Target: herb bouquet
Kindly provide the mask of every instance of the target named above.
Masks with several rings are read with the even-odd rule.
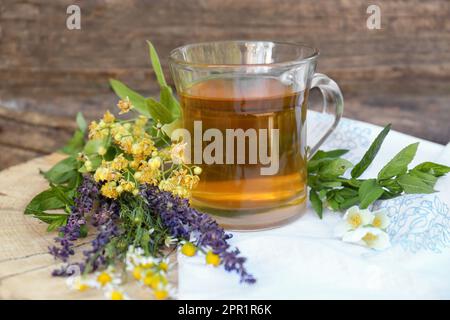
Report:
[[[131,113],[135,116],[120,120],[107,110],[101,120],[88,125],[81,114],[77,115],[78,128],[71,140],[62,150],[68,156],[42,175],[49,181],[50,188],[35,196],[24,211],[49,224],[48,231],[59,230],[55,247],[49,248],[51,255],[66,263],[52,274],[56,276],[69,276],[68,284],[75,289],[84,290],[90,287],[102,288],[107,296],[113,299],[123,299],[128,297],[120,285],[128,274],[151,291],[156,299],[168,298],[172,291],[167,279],[169,250],[179,248],[186,256],[204,255],[206,264],[223,267],[238,274],[241,282],[254,283],[256,279],[244,268],[245,258],[241,256],[238,249],[230,247],[227,241],[230,237],[212,218],[192,208],[189,204],[190,191],[199,183],[201,168],[184,164],[184,153],[186,146],[183,142],[171,141],[168,135],[181,113],[179,104],[165,80],[155,49],[149,41],[150,58],[160,87],[160,99],[146,98],[133,91],[117,80],[110,80],[112,88],[121,99],[116,106],[120,109],[119,114]],[[90,250],[84,251],[82,261],[74,262],[70,259],[75,253],[75,240],[87,236],[89,223],[98,229]]]

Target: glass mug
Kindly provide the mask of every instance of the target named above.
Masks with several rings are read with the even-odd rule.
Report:
[[[315,71],[319,53],[317,49],[300,44],[268,41],[218,41],[183,46],[173,50],[169,58],[170,67],[182,108],[182,132],[186,145],[186,161],[202,168],[199,184],[192,193],[192,205],[202,211],[212,215],[223,227],[236,230],[250,230],[270,228],[287,223],[301,216],[305,211],[307,195],[307,161],[337,126],[343,111],[343,99],[340,89],[332,79]],[[309,148],[306,143],[306,120],[309,90],[317,87],[323,95],[325,113],[330,105],[334,106],[334,119],[330,128],[326,129],[315,145]]]

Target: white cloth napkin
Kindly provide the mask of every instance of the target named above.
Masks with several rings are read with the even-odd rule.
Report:
[[[323,221],[309,208],[304,216],[291,224],[272,230],[253,232],[233,232],[232,245],[237,246],[247,259],[247,269],[258,279],[255,285],[240,284],[238,274],[226,272],[223,268],[206,267],[202,255],[191,258],[178,254],[179,285],[178,298],[183,299],[415,299],[450,298],[450,278],[448,274],[450,267],[450,177],[440,178],[435,188],[441,192],[428,195],[408,195],[390,200],[377,202],[374,207],[386,209],[392,221],[388,230],[393,247],[380,252],[344,242],[333,236],[333,230],[341,218],[341,214],[325,211]],[[420,140],[418,152],[412,166],[424,161],[431,161],[450,164],[450,145],[446,147],[391,130],[374,162],[361,178],[374,177],[384,164],[406,145]],[[352,150],[346,157],[355,164],[382,128],[358,121],[343,119],[337,129],[321,149],[345,148]],[[322,123],[323,116],[310,112],[308,123]],[[308,131],[309,139],[320,128],[316,125]]]

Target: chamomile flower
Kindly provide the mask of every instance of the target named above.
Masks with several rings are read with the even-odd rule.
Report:
[[[120,285],[121,281],[120,275],[119,275],[115,273],[115,269],[109,266],[106,270],[95,273],[95,276],[97,284],[101,287],[108,287],[116,285]]]
[[[363,227],[352,231],[348,232],[344,235],[342,240],[345,242],[355,243],[361,245],[377,250],[383,250],[388,248],[391,246],[388,234],[384,231],[380,229],[372,227]]]
[[[197,249],[195,245],[193,243],[189,242],[185,242],[182,246],[181,249],[181,253],[189,257],[191,257],[195,255],[197,251]]]
[[[166,247],[169,247],[174,244],[177,243],[178,240],[177,239],[170,236],[166,236],[164,240],[164,243]]]
[[[208,251],[205,258],[206,262],[206,264],[209,264],[215,267],[216,267],[220,264],[221,260],[219,256],[211,251]]]
[[[105,291],[105,296],[107,299],[114,300],[128,300],[130,299],[128,295],[120,288],[113,288],[113,287],[106,290]]]
[[[71,276],[66,279],[66,283],[71,290],[74,290],[82,292],[88,290],[89,288],[93,288],[97,287],[97,284],[95,280],[86,277],[78,276]]]

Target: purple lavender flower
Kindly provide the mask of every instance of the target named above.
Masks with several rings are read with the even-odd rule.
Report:
[[[191,235],[197,239],[195,244],[199,247],[211,247],[214,253],[219,255],[224,265],[225,270],[237,272],[240,276],[242,282],[253,283],[257,280],[245,270],[244,264],[247,258],[239,256],[239,249],[231,250],[227,240],[233,237],[229,234],[225,233],[224,229],[219,226],[216,221],[206,214],[200,212],[191,207],[187,199],[182,199],[173,195],[169,192],[161,191],[157,187],[147,186],[141,193],[150,209],[153,213],[160,216],[163,223],[173,237],[180,238],[189,239]]]
[[[73,245],[74,247],[73,241],[77,240],[81,235],[82,227],[86,225],[85,214],[92,210],[94,202],[98,197],[99,193],[98,185],[89,177],[84,177],[82,184],[77,188],[77,195],[74,200],[74,204],[71,208],[71,212],[68,218],[67,224],[59,229],[63,236],[55,238],[55,240],[60,246],[54,246],[49,248],[49,251],[54,257],[66,262],[70,256],[74,254]]]
[[[91,271],[95,271],[106,264],[105,250],[106,245],[115,237],[120,236],[120,231],[118,226],[119,214],[119,206],[115,201],[107,200],[102,203],[92,217],[92,222],[97,228],[99,232],[96,237],[92,242],[92,249],[83,252],[86,258],[86,264],[89,264]]]
[[[102,197],[99,192],[99,186],[91,178],[86,176],[77,191],[77,195],[75,199],[66,225],[59,229],[63,236],[54,239],[60,246],[54,246],[49,248],[49,252],[56,258],[60,259],[66,263],[70,256],[74,254],[74,241],[78,239],[81,235],[82,228],[86,226],[86,220],[85,215],[93,211],[92,218],[92,224],[97,227],[99,233],[92,242],[92,249],[88,250],[84,252],[85,258],[84,262],[66,264],[59,269],[53,271],[53,276],[71,276],[76,270],[83,272],[88,265],[93,271],[104,265],[106,261],[104,249],[111,239],[119,234],[119,229],[117,225],[119,218],[119,206],[115,201]],[[95,201],[99,203],[94,211],[94,205]]]

